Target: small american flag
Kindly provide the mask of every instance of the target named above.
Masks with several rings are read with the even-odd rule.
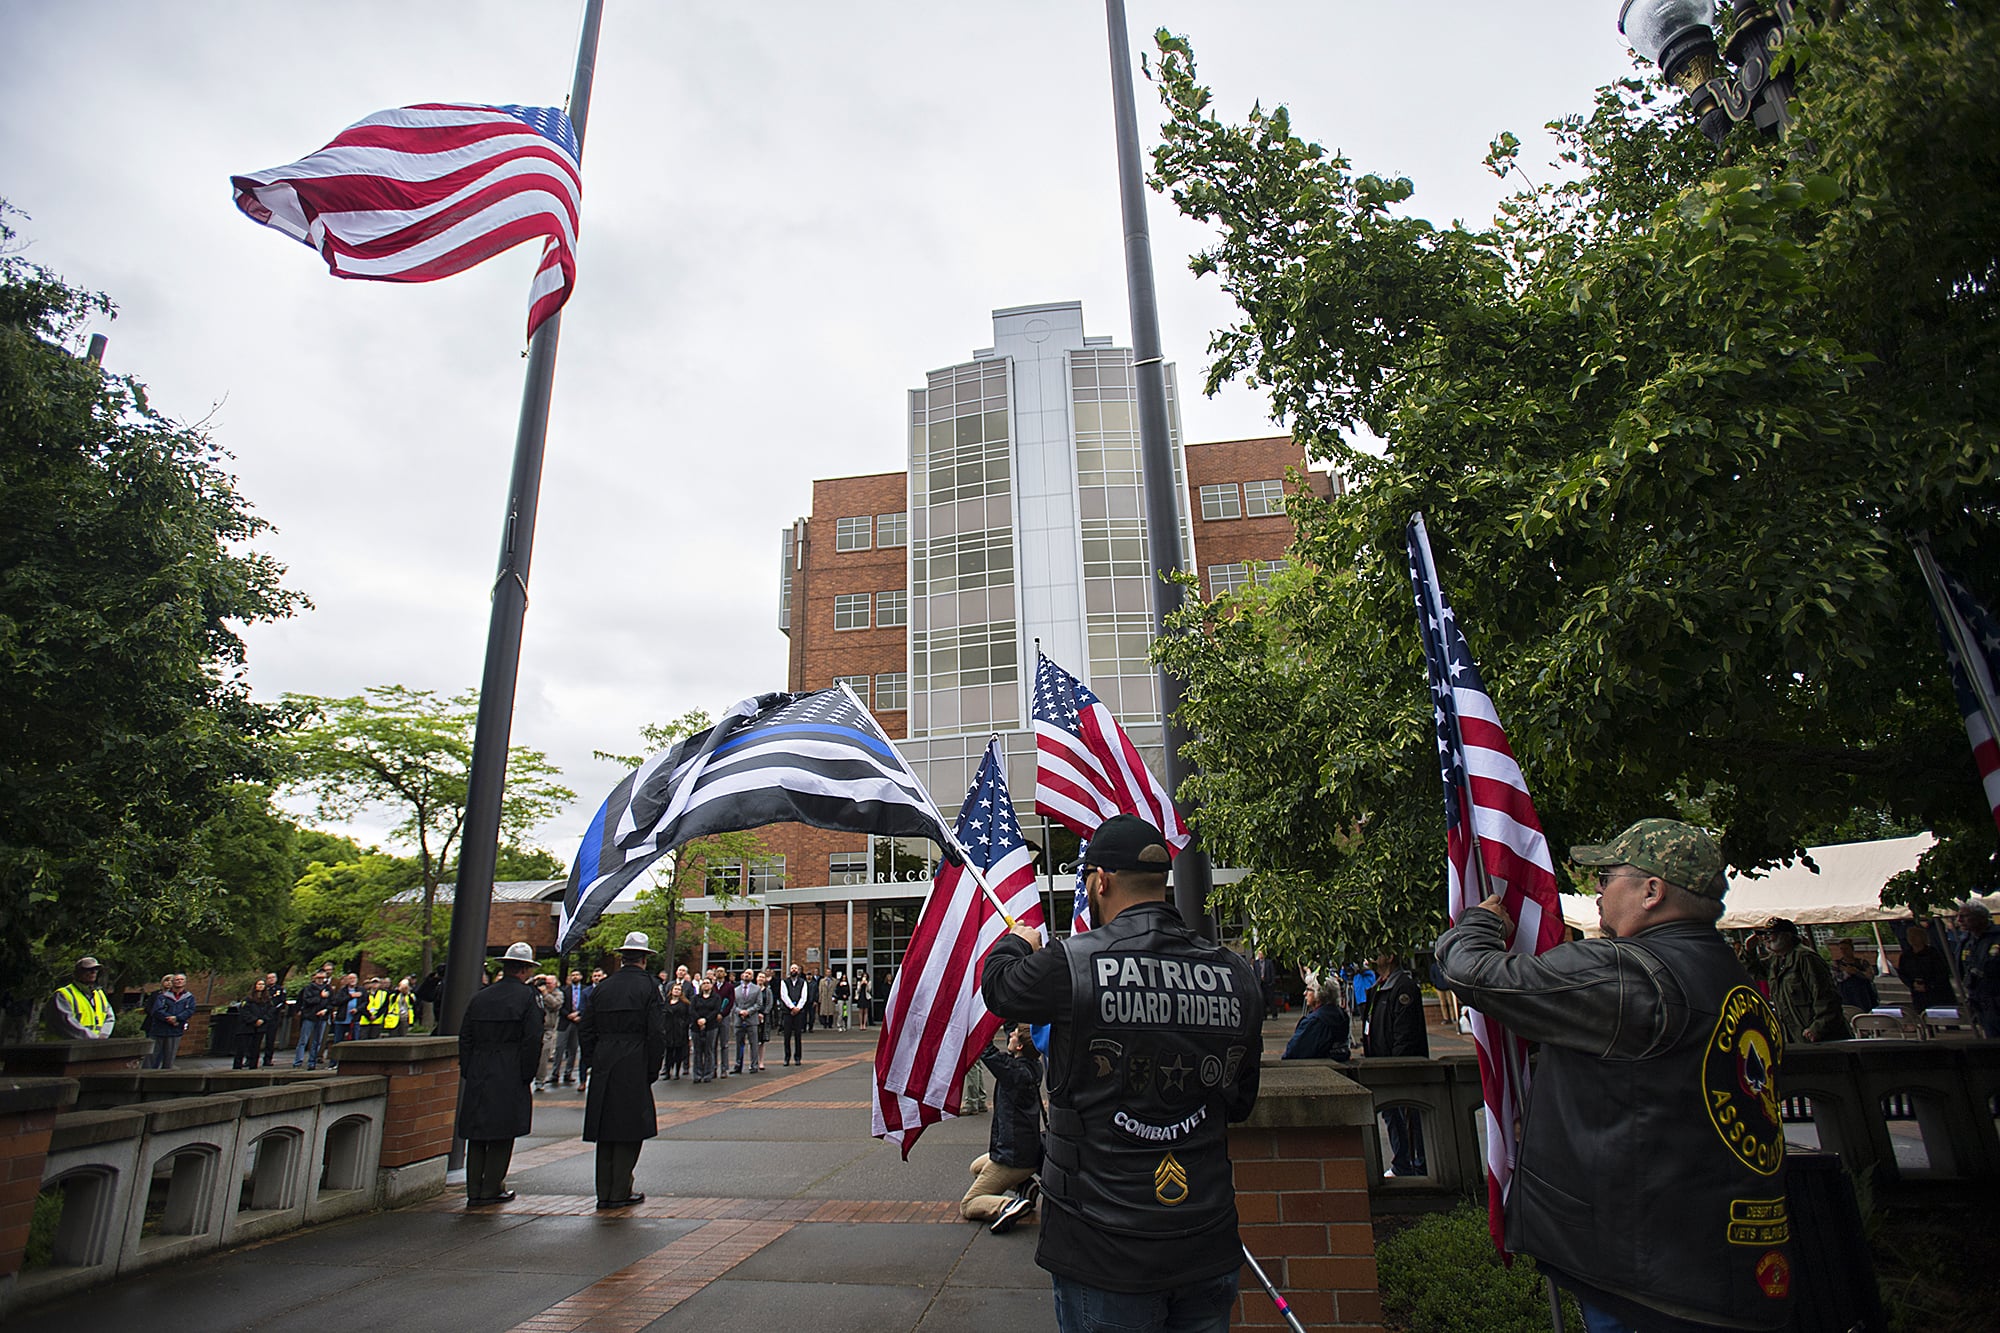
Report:
[[[1996,690],[1996,680],[2000,680],[2000,625],[1959,578],[1938,566],[1926,546],[1918,545],[1917,554],[1932,595],[1932,605],[1950,668],[1953,686],[1991,814],[2000,826],[2000,739],[1995,736],[1991,720],[2000,714],[2000,690]]]
[[[941,867],[891,987],[876,1055],[872,1135],[898,1143],[905,1158],[924,1127],[959,1112],[963,1078],[1000,1026],[1001,1020],[987,1009],[979,992],[979,972],[986,953],[1007,928],[999,911],[962,866]],[[1044,925],[1033,851],[1024,842],[1005,781],[998,738],[991,742],[956,822],[956,837],[1012,917],[1036,928]]]
[[[345,129],[328,146],[293,164],[231,178],[236,204],[246,215],[314,248],[337,277],[400,282],[430,281],[455,274],[528,239],[544,237],[542,259],[531,287],[528,335],[562,307],[573,288],[581,193],[580,146],[569,118],[560,108],[423,103],[377,113]]]
[[[1101,700],[1066,671],[1039,652],[1032,712],[1037,739],[1036,807],[1087,840],[1106,819],[1123,812],[1149,820],[1165,834],[1171,854],[1187,846],[1191,834],[1164,787],[1145,766],[1136,747]],[[1088,929],[1087,902],[1079,875],[1072,929]]]
[[[1448,859],[1448,915],[1452,921],[1491,893],[1500,895],[1517,924],[1511,949],[1537,956],[1565,939],[1552,857],[1522,773],[1454,615],[1443,596],[1421,514],[1407,527],[1409,567],[1425,653],[1443,787]],[[1504,1252],[1504,1204],[1516,1154],[1514,1127],[1529,1090],[1525,1042],[1470,1008],[1485,1107],[1490,1230],[1497,1248]]]

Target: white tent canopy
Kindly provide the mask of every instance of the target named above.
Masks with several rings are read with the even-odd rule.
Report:
[[[1731,874],[1721,929],[1757,928],[1772,917],[1785,917],[1802,926],[1904,919],[1912,915],[1907,907],[1882,905],[1880,894],[1889,878],[1913,867],[1937,839],[1928,832],[1906,837],[1822,846],[1808,849],[1818,873],[1800,861],[1753,877]],[[1591,935],[1599,934],[1597,901],[1593,896],[1565,894],[1562,899],[1565,922]]]

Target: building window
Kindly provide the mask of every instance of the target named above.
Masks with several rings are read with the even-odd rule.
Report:
[[[752,858],[748,864],[749,881],[748,888],[751,893],[762,893],[785,888],[785,855],[779,854]]]
[[[881,548],[901,547],[907,545],[908,537],[907,511],[877,515],[876,520],[876,547]]]
[[[1288,562],[1282,558],[1277,560],[1260,562],[1251,562],[1253,576],[1256,583],[1263,586],[1268,586],[1276,574],[1288,567]]]
[[[906,590],[894,590],[877,593],[875,599],[876,623],[878,627],[895,627],[908,625],[908,595]]]
[[[920,548],[912,564],[912,576],[917,584],[932,594],[1011,585],[1014,581],[1014,553],[1011,528],[990,528],[933,538]]]
[[[870,677],[864,673],[860,675],[847,675],[835,677],[834,685],[835,689],[844,684],[851,688],[863,707],[869,705],[870,691]]]
[[[906,709],[908,705],[908,673],[904,672],[881,673],[874,677],[875,707],[877,711],[893,711]]]
[[[1201,486],[1199,492],[1202,519],[1209,521],[1241,518],[1238,487],[1234,482]]]
[[[871,594],[865,593],[837,594],[834,599],[834,630],[854,630],[870,628]]]
[[[829,854],[829,883],[833,885],[852,885],[868,883],[868,857],[865,851],[835,853]]]
[[[1245,516],[1254,517],[1281,515],[1285,513],[1284,489],[1282,480],[1245,481],[1242,486]]]
[[[870,548],[872,517],[867,515],[838,518],[836,526],[836,551],[866,550]]]
[[[707,865],[705,876],[705,884],[709,895],[733,896],[742,893],[743,867],[739,861]]]
[[[1207,572],[1210,598],[1220,597],[1251,582],[1252,576],[1250,568],[1246,562],[1210,565]]]

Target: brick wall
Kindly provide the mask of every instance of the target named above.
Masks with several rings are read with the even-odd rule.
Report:
[[[53,1078],[0,1078],[0,1280],[19,1271],[21,1266],[56,1116],[76,1099],[78,1085],[74,1080]]]
[[[453,1133],[459,1082],[456,1038],[385,1038],[372,1041],[341,1042],[331,1049],[341,1075],[383,1076],[390,1079],[380,1166],[387,1168],[401,1167],[448,1154]]]
[[[902,672],[907,668],[907,630],[903,627],[881,628],[874,623],[873,601],[868,629],[835,630],[834,601],[839,594],[874,593],[907,589],[907,546],[878,547],[872,544],[864,550],[838,551],[837,524],[841,517],[876,516],[907,511],[907,476],[900,472],[814,481],[813,512],[808,521],[803,561],[793,574],[789,689],[812,690],[830,687],[837,676]],[[876,712],[889,736],[900,738],[907,734],[907,712],[901,709]]]
[[[1292,521],[1284,514],[1249,518],[1240,486],[1245,481],[1285,479],[1288,468],[1302,468],[1307,464],[1302,448],[1288,436],[1186,445],[1189,512],[1192,516],[1197,565],[1204,571],[1215,565],[1282,559],[1293,537]],[[1213,484],[1236,485],[1240,517],[1232,519],[1203,519],[1199,489]],[[1331,491],[1325,474],[1311,474],[1311,490],[1323,496]],[[1205,572],[1203,594],[1209,591]],[[1287,492],[1298,488],[1287,484]]]
[[[1363,1134],[1373,1128],[1373,1100],[1369,1093],[1325,1064],[1266,1062],[1257,1103],[1249,1120],[1229,1130],[1242,1241],[1307,1328],[1380,1329],[1381,1318]],[[1279,1327],[1285,1322],[1246,1265],[1234,1324]]]

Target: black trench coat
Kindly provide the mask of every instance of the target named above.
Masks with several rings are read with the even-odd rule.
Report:
[[[665,1006],[655,979],[641,967],[627,966],[597,985],[580,1021],[582,1053],[590,1072],[582,1135],[583,1141],[633,1142],[656,1136],[658,1121],[651,1087],[666,1055]]]
[[[535,992],[522,980],[504,977],[476,993],[468,1004],[459,1034],[460,1090],[455,1134],[472,1142],[511,1139],[530,1134],[533,1108],[530,1086],[539,1064],[544,1013]]]

